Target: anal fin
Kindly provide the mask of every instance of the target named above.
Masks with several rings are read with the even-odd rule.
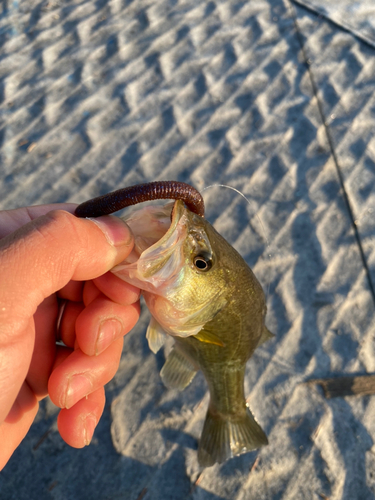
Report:
[[[162,380],[166,387],[182,390],[187,386],[188,386],[196,374],[197,370],[187,357],[178,350],[175,347],[170,353],[160,373]]]
[[[262,429],[256,421],[248,407],[241,416],[235,418],[226,417],[220,414],[214,414],[209,407],[201,436],[198,451],[198,458],[199,464],[203,467],[208,467],[217,463],[221,463],[230,458],[256,449],[268,443],[267,437]]]

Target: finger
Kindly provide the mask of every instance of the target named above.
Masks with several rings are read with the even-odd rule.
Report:
[[[54,361],[56,345],[56,325],[58,314],[58,303],[54,294],[44,300],[37,310],[34,316],[35,330],[35,342],[32,357],[27,375],[27,382],[37,397],[45,397],[47,394],[48,379],[50,375]]]
[[[18,337],[22,339],[22,343],[12,345],[12,342],[8,346],[1,342],[1,330],[0,333],[0,385],[1,389],[0,394],[0,423],[3,421],[9,412],[15,400],[15,395],[18,394],[25,379],[30,366],[34,344],[35,331],[32,317],[22,331],[21,327],[18,332]],[[22,348],[17,350],[16,346]]]
[[[84,283],[79,281],[75,281],[71,280],[62,289],[58,291],[58,294],[59,298],[65,299],[70,301],[81,302],[82,300],[83,287]]]
[[[94,280],[95,286],[105,295],[113,301],[119,304],[126,305],[132,304],[138,301],[140,296],[140,290],[132,285],[123,281],[123,280],[116,276],[111,272],[107,272]]]
[[[56,352],[54,364],[52,368],[52,372],[61,364],[74,352],[71,348],[59,345],[57,345],[56,348]]]
[[[5,418],[22,384],[29,366],[34,342],[34,323],[30,321],[38,306],[44,299],[63,287],[71,280],[85,280],[92,279],[104,273],[127,256],[133,245],[132,237],[129,229],[121,220],[111,216],[102,217],[95,221],[78,218],[67,212],[55,211],[36,219],[11,234],[0,240],[0,266],[1,270],[0,291],[0,350],[2,358],[0,364],[0,386],[6,386],[8,390],[0,392],[0,422]]]
[[[105,395],[104,388],[102,387],[97,390],[78,402],[71,409],[62,409],[59,414],[57,419],[57,423],[60,434],[66,443],[75,448],[82,448],[90,443],[97,425],[103,412],[105,404]]]
[[[75,326],[77,318],[84,309],[84,304],[81,302],[70,302],[68,301],[65,306],[62,315],[60,322],[58,336],[65,345],[71,348],[74,348],[76,337],[76,333]]]
[[[64,211],[56,211],[40,217],[0,240],[1,262],[4,268],[2,275],[2,283],[12,286],[13,290],[18,293],[20,298],[26,297],[34,308],[41,302],[40,298],[44,298],[61,289],[71,280],[88,280],[100,276],[126,257],[133,247],[133,241],[131,233],[127,226],[118,218],[111,216],[102,217],[94,220],[80,219]],[[23,277],[22,284],[15,280],[15,274]],[[30,290],[35,290],[35,294],[29,294]],[[25,308],[20,306],[21,311]]]
[[[121,356],[122,350],[122,338],[111,344],[105,351],[98,356],[88,356],[79,349],[76,350],[57,367],[51,374],[48,385],[48,392],[53,403],[61,408],[70,408],[81,399],[92,393],[110,381],[113,377],[117,370]]]
[[[33,220],[54,210],[63,210],[73,214],[78,204],[67,203],[65,204],[53,204],[24,207],[16,209],[1,211],[0,239],[17,230],[17,229]]]
[[[88,281],[84,283],[83,294],[83,302],[85,306],[89,305],[91,302],[100,296],[104,297],[103,295],[93,282],[95,281]]]
[[[9,413],[0,426],[0,441],[1,445],[0,462],[0,471],[3,468],[15,450],[21,442],[27,433],[37,413],[39,405],[35,396],[27,383],[24,383]]]
[[[139,319],[140,309],[139,302],[125,306],[115,303],[103,296],[100,296],[88,305],[77,318],[75,326],[76,336],[79,347],[86,354],[90,356],[99,354],[105,350],[113,341],[120,338],[130,331]]]

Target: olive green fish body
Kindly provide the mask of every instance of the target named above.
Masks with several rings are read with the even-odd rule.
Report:
[[[201,466],[209,466],[217,462],[223,462],[228,458],[259,447],[267,443],[266,436],[251,414],[246,404],[244,392],[244,379],[246,363],[259,343],[264,329],[264,318],[266,310],[264,294],[253,273],[240,256],[211,226],[206,229],[211,239],[215,236],[216,248],[227,251],[227,257],[221,271],[226,282],[227,304],[203,328],[200,333],[204,338],[206,332],[213,334],[224,345],[217,345],[200,341],[193,336],[185,338],[175,337],[175,348],[203,372],[210,392],[210,402],[199,446],[198,456]],[[162,370],[161,375],[166,385],[170,385],[167,378]],[[241,267],[241,274],[237,272]]]
[[[142,239],[145,235],[140,235],[138,245],[140,249],[130,264],[126,262],[113,270],[117,275],[141,288],[153,318],[148,329],[147,335],[151,349],[155,352],[163,345],[165,333],[174,336],[175,344],[161,372],[161,376],[166,386],[182,389],[189,384],[198,370],[203,371],[210,393],[210,401],[199,445],[198,458],[201,466],[209,466],[268,443],[266,436],[252,415],[246,403],[244,392],[244,378],[246,363],[258,345],[271,336],[264,324],[266,309],[264,293],[254,274],[240,255],[206,220],[188,211],[178,200],[172,211],[172,221],[168,230],[156,228],[155,222],[164,220],[161,212],[152,216],[155,243],[142,252]],[[139,223],[134,220],[127,221],[135,233]],[[139,214],[139,221],[146,216]],[[169,217],[170,209],[164,212]]]

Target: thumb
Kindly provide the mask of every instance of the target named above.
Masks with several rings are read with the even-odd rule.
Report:
[[[0,422],[5,418],[26,376],[31,358],[34,340],[34,326],[32,317],[40,303],[47,297],[62,288],[71,280],[88,280],[102,275],[126,257],[133,247],[133,237],[128,227],[118,218],[111,216],[102,217],[94,220],[80,219],[65,211],[59,210],[50,212],[32,221],[0,240],[0,267],[1,271],[0,294]]]

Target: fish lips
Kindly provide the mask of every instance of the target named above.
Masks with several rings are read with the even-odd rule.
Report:
[[[177,280],[181,279],[180,275],[184,264],[184,258],[183,247],[188,231],[188,223],[187,210],[184,204],[181,200],[176,200],[173,205],[169,204],[164,207],[160,210],[159,214],[164,214],[164,217],[170,217],[171,222],[169,228],[165,233],[158,241],[142,251],[139,249],[145,246],[140,243],[133,253],[124,261],[112,269],[113,273],[125,281],[140,288],[144,291],[166,296],[168,295],[168,288],[172,288]],[[131,217],[127,222],[133,231],[136,242],[139,235],[137,231],[137,226],[135,222],[131,223]],[[140,218],[133,217],[133,221],[140,220],[142,213],[146,213],[147,208],[139,210]],[[151,215],[152,222],[155,222],[155,216]],[[160,223],[166,225],[166,219]]]

